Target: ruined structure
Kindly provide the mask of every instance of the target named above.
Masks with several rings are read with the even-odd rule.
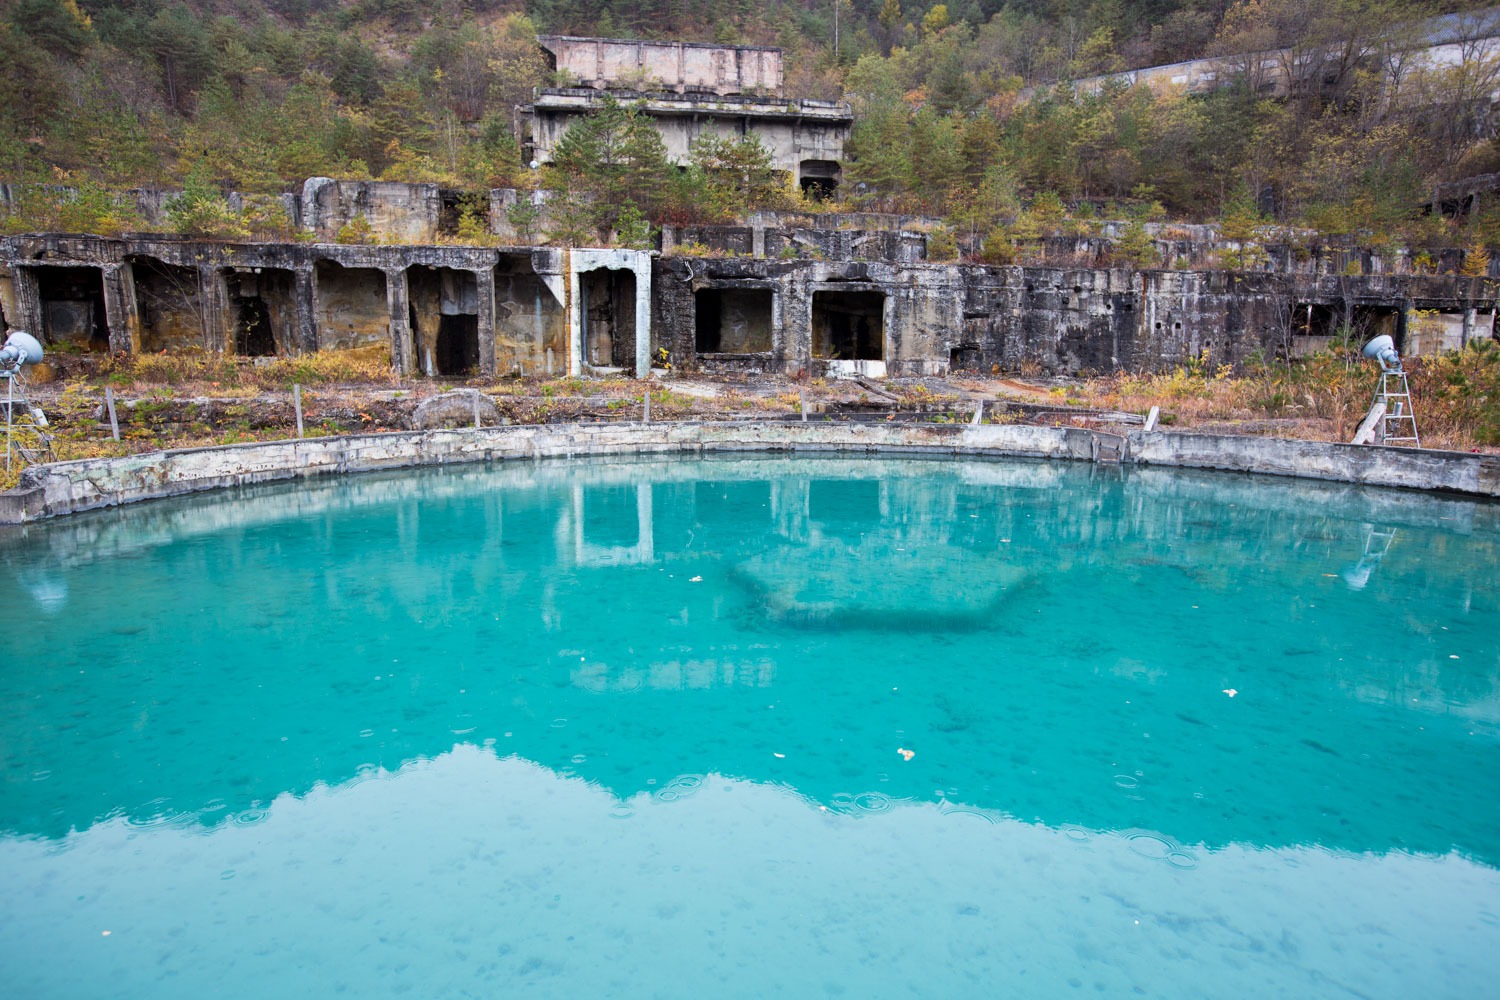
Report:
[[[295,355],[317,350],[388,349],[395,369],[408,374],[455,375],[478,372],[579,373],[584,366],[647,373],[650,337],[651,258],[635,251],[523,249],[508,251],[422,246],[395,247],[277,244],[211,244],[167,238],[123,240],[62,236],[7,238],[0,254],[0,308],[5,326],[37,330],[47,342],[83,349],[139,353],[192,348],[245,355]]]
[[[781,50],[776,48],[543,36],[539,39],[554,69],[565,72],[576,86],[538,90],[533,104],[524,110],[530,137],[530,157],[540,163],[550,163],[559,140],[577,120],[597,109],[607,92],[650,117],[662,135],[669,159],[678,164],[687,162],[692,142],[705,133],[735,138],[754,134],[770,152],[774,168],[791,176],[802,188],[830,194],[838,184],[844,145],[852,125],[852,111],[845,103],[784,98]]]
[[[1202,358],[1215,365],[1311,353],[1345,327],[1363,336],[1390,332],[1404,354],[1430,353],[1494,335],[1497,288],[1493,279],[1435,275],[1338,273],[1337,260],[1300,271],[1137,270],[1105,267],[999,267],[926,263],[920,234],[730,228],[719,234],[726,243],[745,242],[758,256],[686,257],[627,250],[214,243],[182,239],[31,235],[0,239],[0,330],[21,326],[55,345],[135,353],[188,348],[250,356],[371,348],[389,351],[394,369],[406,374],[557,374],[616,370],[644,376],[660,350],[676,368],[797,374],[934,375],[956,370],[1160,371]]]

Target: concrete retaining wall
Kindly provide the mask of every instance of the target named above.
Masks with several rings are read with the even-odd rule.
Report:
[[[127,503],[279,480],[430,465],[631,453],[790,452],[903,453],[1087,460],[1123,450],[1125,463],[1252,472],[1500,498],[1500,456],[1370,447],[1274,439],[1134,431],[1126,435],[1097,434],[1086,429],[1001,425],[875,424],[818,422],[732,422],[714,423],[547,425],[346,436],[158,452],[124,458],[85,460],[28,468],[19,487],[0,495],[0,524],[15,524]]]

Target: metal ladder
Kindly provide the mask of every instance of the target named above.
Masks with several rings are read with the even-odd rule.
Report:
[[[1381,420],[1380,433],[1381,443],[1388,446],[1399,445],[1421,446],[1412,405],[1407,375],[1403,370],[1390,371],[1382,369],[1380,386],[1376,397],[1386,402],[1386,410]]]

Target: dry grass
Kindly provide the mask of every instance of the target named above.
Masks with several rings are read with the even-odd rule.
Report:
[[[1213,369],[1202,362],[1157,375],[1118,374],[1083,381],[1065,392],[1068,403],[1144,414],[1154,404],[1174,426],[1314,440],[1349,441],[1372,404],[1378,381],[1377,367],[1349,351],[1335,350],[1290,364],[1256,365],[1238,375],[1227,366]],[[1406,360],[1413,403],[1424,447],[1468,451],[1495,450],[1500,443],[1500,349],[1487,341],[1464,350],[1433,357]]]

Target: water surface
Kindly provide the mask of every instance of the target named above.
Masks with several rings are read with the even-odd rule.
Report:
[[[1154,996],[1485,996],[1500,973],[1500,516],[1492,505],[1314,483],[1068,464],[756,458],[520,464],[330,481],[145,505],[42,525],[0,539],[0,602],[12,624],[0,640],[0,982],[24,997],[506,996]]]

